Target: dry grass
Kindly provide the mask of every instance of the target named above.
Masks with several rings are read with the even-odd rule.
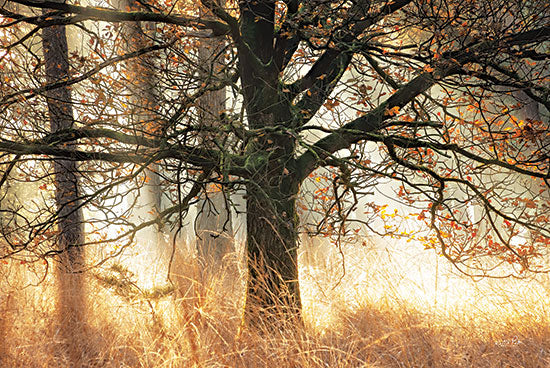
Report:
[[[180,265],[176,294],[169,289],[156,293],[142,290],[129,279],[116,280],[112,273],[100,277],[88,275],[87,286],[86,328],[76,329],[70,341],[66,340],[55,317],[55,281],[49,277],[38,286],[24,287],[29,278],[28,272],[1,276],[0,319],[0,367],[279,367],[550,367],[550,327],[548,309],[540,308],[546,301],[524,300],[519,304],[511,303],[492,309],[489,315],[480,310],[461,309],[438,311],[422,307],[417,303],[390,296],[369,301],[365,297],[353,307],[346,307],[350,303],[338,302],[336,295],[327,295],[334,301],[328,309],[311,302],[313,294],[305,301],[308,319],[304,328],[287,322],[241,327],[239,313],[242,302],[242,284],[203,277],[192,264]],[[115,270],[121,278],[130,277],[120,268]],[[77,363],[70,349],[81,351]],[[3,265],[4,269],[14,269],[19,265]],[[228,292],[228,285],[238,285],[235,289]]]

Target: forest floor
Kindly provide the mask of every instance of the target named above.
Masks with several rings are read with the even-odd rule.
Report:
[[[59,324],[54,277],[50,275],[37,286],[27,286],[32,278],[28,269],[24,272],[16,270],[18,265],[4,263],[0,284],[0,367],[276,367],[533,367],[550,368],[550,296],[533,292],[517,300],[502,300],[490,304],[435,308],[391,293],[391,287],[382,287],[382,297],[372,298],[355,296],[353,303],[336,288],[323,292],[322,282],[310,286],[310,290],[317,288],[317,293],[304,293],[304,325],[288,321],[260,321],[252,327],[242,327],[240,314],[242,299],[242,285],[232,280],[233,290],[228,290],[228,283],[217,280],[199,283],[194,265],[184,266],[178,282],[179,294],[170,285],[145,291],[133,281],[131,272],[116,264],[104,269],[102,274],[93,270],[86,278],[86,305],[78,307],[84,320],[70,326]],[[329,268],[317,272],[331,274]],[[395,280],[388,280],[388,285],[395,284]]]

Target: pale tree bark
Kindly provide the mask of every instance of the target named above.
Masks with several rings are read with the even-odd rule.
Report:
[[[149,137],[155,135],[158,122],[157,108],[158,96],[156,89],[157,78],[155,74],[156,56],[147,54],[130,62],[128,76],[131,95],[129,120],[131,126]],[[146,265],[147,272],[137,272],[139,283],[148,286],[155,286],[164,282],[167,275],[167,264],[169,251],[163,227],[149,227],[140,230],[137,239],[137,263]],[[156,163],[151,163],[145,170],[145,181],[137,194],[137,202],[131,197],[130,202],[136,205],[133,212],[138,223],[155,219],[162,208],[162,196],[161,179],[159,175],[160,166]],[[133,52],[152,45],[155,32],[154,23],[148,22],[137,22],[129,25],[126,32],[128,52]],[[120,9],[140,9],[141,5],[133,0],[121,0]]]
[[[204,295],[210,300],[215,300],[216,309],[208,312],[215,314],[222,312],[219,320],[224,322],[215,326],[222,336],[232,337],[241,324],[244,298],[244,282],[239,271],[241,259],[236,248],[231,211],[229,193],[224,191],[222,186],[215,184],[206,184],[205,189],[196,205],[195,230],[196,235],[195,244],[198,262],[199,292],[198,296]],[[220,147],[227,152],[232,149],[228,141],[228,137],[217,133],[215,128],[224,123],[226,94],[225,88],[207,92],[197,100],[198,125],[204,128],[200,138],[203,144],[207,147],[215,148]],[[198,49],[199,70],[201,81],[207,85],[215,84],[224,77],[221,72],[224,61],[225,40],[222,36],[202,39]],[[200,18],[204,18],[209,15],[203,11]]]
[[[533,128],[533,125],[537,126],[538,122],[544,122],[541,112],[541,105],[528,96],[524,91],[516,91],[512,94],[515,100],[521,104],[521,108],[517,112],[517,118],[524,121],[523,123],[527,140],[531,139],[530,133],[534,133],[534,129],[540,129],[540,127]],[[550,193],[548,190],[544,190],[544,186],[537,182],[529,179],[527,182],[522,182],[518,177],[517,188],[518,193],[524,190],[524,186],[527,185],[534,191],[539,191],[542,198],[550,198]],[[532,231],[525,229],[517,235],[520,242],[526,241],[535,236]],[[541,142],[543,145],[528,148],[532,150],[546,151],[547,153],[550,146],[550,138],[545,142]],[[550,283],[550,278],[548,274],[544,277],[549,285]],[[546,123],[546,129],[550,128],[547,121]]]
[[[85,304],[84,281],[82,273],[84,262],[84,254],[82,246],[84,242],[83,221],[79,192],[77,162],[70,160],[58,160],[53,163],[58,224],[58,248],[60,252],[60,261],[57,268],[58,282],[58,290],[57,311],[59,315],[59,321],[72,360],[76,365],[82,359],[82,352],[79,348],[79,341],[82,337],[85,329]],[[69,76],[68,45],[65,26],[46,27],[42,32],[46,81],[51,84]],[[72,128],[74,124],[73,109],[70,89],[66,86],[51,90],[46,94],[50,124],[51,132]]]
[[[233,228],[230,209],[228,205],[228,200],[219,187],[213,186],[207,188],[207,193],[197,205],[197,215],[195,227],[197,235],[196,245],[198,257],[204,276],[217,275],[226,267],[230,266],[229,264],[235,251],[234,247]],[[201,76],[205,83],[219,76],[223,60],[219,59],[223,57],[224,40],[220,37],[213,37],[201,41],[198,52],[199,62],[202,67]],[[198,112],[199,124],[206,127],[212,127],[220,124],[221,117],[224,112],[226,95],[224,89],[207,93],[198,99]],[[204,133],[203,140],[205,144],[209,145],[208,133]],[[206,128],[207,132],[211,130]]]

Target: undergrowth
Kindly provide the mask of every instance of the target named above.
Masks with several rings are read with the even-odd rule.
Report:
[[[550,327],[548,311],[540,300],[524,300],[519,304],[502,306],[487,312],[464,309],[438,311],[420,307],[405,299],[387,297],[370,301],[366,298],[351,307],[348,302],[332,303],[331,310],[316,308],[316,300],[304,299],[306,323],[298,325],[283,321],[245,326],[241,323],[243,296],[242,280],[233,280],[230,284],[240,286],[230,290],[222,279],[229,276],[204,278],[193,263],[177,268],[182,272],[173,278],[174,283],[151,290],[142,290],[136,285],[131,272],[118,264],[101,271],[95,270],[87,276],[87,305],[82,309],[86,322],[85,328],[75,330],[69,341],[59,333],[60,327],[55,317],[56,282],[51,275],[37,286],[27,286],[24,271],[1,278],[0,304],[0,367],[279,367],[550,367]],[[320,327],[317,322],[325,317],[331,321]],[[81,352],[76,362],[69,349]]]

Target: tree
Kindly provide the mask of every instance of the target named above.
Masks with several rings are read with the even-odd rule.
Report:
[[[83,250],[80,246],[83,242],[83,224],[77,172],[77,163],[73,160],[61,160],[53,160],[56,204],[58,208],[57,215],[58,221],[58,246],[61,250],[62,259],[61,263],[66,272],[72,273],[80,270],[83,265]],[[53,83],[69,77],[68,46],[65,26],[58,25],[42,29],[42,35],[44,64],[46,80],[46,84]],[[74,121],[70,88],[65,86],[45,92],[48,109],[51,134],[55,134],[60,131],[73,129]]]
[[[58,275],[58,290],[57,311],[63,337],[70,350],[71,358],[78,364],[81,354],[78,347],[78,339],[81,338],[85,322],[84,281],[81,273],[84,267],[84,250],[81,246],[84,242],[82,204],[80,198],[80,191],[77,164],[76,160],[56,159],[53,163],[53,179],[55,190],[55,195],[57,230],[55,250],[59,251],[60,260],[57,269]],[[68,46],[66,31],[64,24],[42,29],[42,39],[45,76],[45,84],[53,83],[69,77]],[[56,89],[49,90],[45,94],[49,120],[49,127],[52,134],[65,130],[74,128],[74,120],[70,87],[64,86]]]
[[[91,85],[88,100],[96,95],[95,110],[85,105],[80,106],[78,127],[51,134],[34,129],[22,138],[2,133],[0,151],[42,159],[78,159],[105,172],[105,185],[96,183],[89,204],[122,181],[137,177],[152,162],[162,165],[166,189],[172,189],[173,206],[161,212],[155,220],[133,225],[111,240],[131,239],[136,230],[159,222],[180,223],[199,193],[209,184],[217,184],[227,193],[246,187],[248,283],[247,312],[287,305],[291,310],[300,309],[297,264],[298,234],[305,229],[299,221],[301,190],[308,182],[323,184],[315,191],[316,205],[324,218],[316,224],[314,231],[341,239],[357,232],[359,223],[380,234],[421,239],[427,248],[435,248],[464,272],[477,274],[492,270],[520,274],[530,271],[541,272],[550,239],[548,189],[549,156],[548,105],[550,7],[546,1],[485,0],[299,1],[201,1],[214,17],[199,19],[194,4],[149,3],[146,11],[132,12],[43,1],[12,0],[33,9],[50,9],[51,16],[39,17],[2,10],[4,29],[24,21],[38,29],[57,24],[75,25],[85,30],[91,46],[71,78],[29,89],[13,81],[1,100],[2,111],[15,115],[45,91],[63,86]],[[152,53],[158,56],[159,117],[154,130],[145,132],[121,125],[116,118],[127,113],[120,83],[111,74],[122,60],[142,57]],[[410,205],[416,220],[429,226],[429,233],[409,234],[386,221],[406,214],[385,214],[385,204],[370,200],[371,189],[384,179],[399,182],[397,193],[385,193]],[[195,48],[204,38],[225,36],[229,51],[218,77],[206,80],[201,77]],[[157,33],[153,45],[131,53],[120,52],[116,37],[121,22],[156,21]],[[217,126],[202,123],[195,102],[201,95],[231,87],[235,102]],[[538,104],[541,119],[520,120],[516,115],[526,104]],[[236,142],[234,151],[219,143],[229,137]],[[517,233],[524,228],[531,238],[518,243]],[[352,219],[351,211],[364,211],[366,217]],[[69,142],[79,144],[72,149],[61,145]],[[468,208],[476,208],[477,216],[469,216]],[[206,135],[213,144],[203,144]],[[520,91],[526,100],[515,98]]]
[[[209,192],[204,193],[204,197],[197,205],[198,214],[195,226],[197,233],[197,240],[196,245],[198,258],[206,273],[219,275],[223,268],[227,268],[227,256],[235,252],[231,210],[225,197],[227,195],[217,186],[213,186]],[[224,150],[228,150],[230,145],[226,137],[218,137],[224,140],[212,143],[209,130],[218,127],[222,122],[220,118],[225,112],[225,104],[226,100],[225,89],[221,88],[217,90],[206,93],[198,99],[197,109],[199,122],[207,127],[203,140],[205,145],[211,148],[216,148],[216,144],[222,146]],[[223,67],[222,59],[225,55],[225,45],[222,37],[214,37],[202,41],[198,46],[198,60],[200,64],[199,74],[203,82],[209,84],[218,77],[224,78],[218,74]],[[200,9],[200,17],[212,16],[206,10]]]
[[[156,70],[155,66],[157,62],[155,55],[150,54],[144,57],[127,60],[127,69],[133,71],[124,75],[124,83],[128,88],[128,93],[132,96],[128,102],[129,112],[125,115],[129,119],[128,126],[136,127],[140,131],[148,133],[157,129],[157,122],[159,117],[156,111],[158,100]],[[135,208],[133,212],[136,221],[150,221],[156,217],[163,207],[160,166],[153,162],[145,170],[141,178],[142,182],[137,185],[141,189],[126,198]],[[148,268],[149,273],[139,273],[144,278],[154,278],[166,266],[164,261],[169,253],[165,236],[165,227],[160,223],[158,226],[144,228],[138,233],[140,257],[145,262],[153,261],[155,264]],[[136,51],[152,46],[156,31],[154,24],[147,22],[134,22],[127,25],[124,29],[124,41],[127,53]],[[142,7],[139,2],[131,0],[119,1],[117,9],[128,10],[138,10]]]

